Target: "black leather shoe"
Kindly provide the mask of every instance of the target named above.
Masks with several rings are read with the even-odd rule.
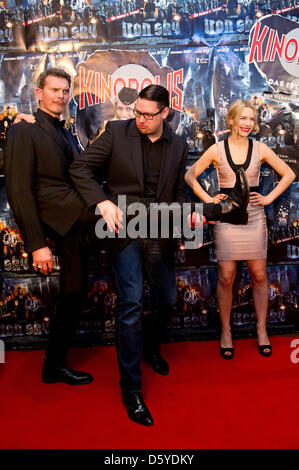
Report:
[[[249,191],[250,193],[248,182],[243,168],[240,168],[236,174],[236,182],[234,188],[226,199],[220,202],[221,212],[220,221],[225,222],[237,225],[246,225],[248,221],[248,214],[246,211],[249,200]]]
[[[45,363],[45,364],[42,370],[42,382],[47,384],[51,384],[60,382],[65,383],[71,385],[82,385],[91,383],[94,380],[91,374],[71,369],[64,364],[53,368],[49,366]]]
[[[169,366],[166,360],[162,358],[162,356],[158,353],[152,353],[154,354],[144,356],[144,361],[151,365],[152,369],[157,373],[165,376],[169,374]]]
[[[153,426],[153,419],[143,399],[141,392],[137,392],[129,393],[122,392],[122,400],[127,410],[128,415],[131,420],[139,424],[146,426]]]

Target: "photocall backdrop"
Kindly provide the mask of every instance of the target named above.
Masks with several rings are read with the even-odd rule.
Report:
[[[296,171],[297,179],[283,195],[266,209],[269,238],[268,249],[269,310],[267,322],[270,334],[299,331],[298,301],[299,237],[299,193],[298,170],[299,128],[299,4],[296,0],[230,0],[226,2],[218,0],[114,0],[8,0],[0,2],[0,155],[3,168],[2,150],[7,130],[18,112],[33,113],[38,105],[35,94],[36,78],[48,66],[64,68],[74,79],[72,98],[66,114],[67,125],[83,149],[103,131],[108,120],[132,118],[137,92],[151,83],[161,84],[169,90],[171,111],[168,122],[174,131],[185,138],[190,148],[188,167],[212,144],[228,136],[226,117],[229,104],[239,98],[249,99],[257,109],[261,132],[251,137],[265,143]],[[9,348],[43,347],[47,340],[50,319],[54,315],[59,286],[59,258],[54,254],[54,273],[50,276],[39,276],[34,271],[7,202],[3,173],[0,180],[0,336]],[[212,226],[204,228],[203,246],[197,250],[177,250],[175,256],[178,293],[176,309],[168,314],[166,340],[214,338],[219,335],[219,316],[216,298],[217,268]],[[85,345],[113,342],[116,294],[105,251],[97,243],[90,260],[89,295],[78,321],[74,344]],[[232,326],[236,336],[254,335],[256,319],[253,306],[251,281],[245,263],[238,263],[238,274],[234,287]],[[268,167],[262,166],[259,190],[265,195],[275,187],[279,177]],[[211,196],[218,192],[217,172],[211,166],[199,180]],[[150,289],[145,281],[144,316],[150,307]]]

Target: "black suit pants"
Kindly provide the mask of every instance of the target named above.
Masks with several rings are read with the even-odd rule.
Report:
[[[57,234],[51,234],[57,244],[58,252],[60,259],[60,289],[59,300],[55,317],[51,322],[50,331],[50,339],[48,347],[46,351],[46,356],[48,363],[54,367],[65,362],[70,341],[75,329],[77,319],[82,307],[87,294],[88,282],[88,263],[90,251],[90,238],[93,237],[95,230],[95,225],[100,216],[96,216],[92,210],[85,210],[67,234],[62,237],[58,237]]]

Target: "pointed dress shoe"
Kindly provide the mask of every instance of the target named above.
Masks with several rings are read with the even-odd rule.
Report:
[[[249,191],[250,193],[248,182],[243,168],[240,168],[236,173],[236,182],[234,187],[231,192],[227,198],[220,202],[221,212],[220,218],[221,222],[226,222],[231,224],[240,225],[246,225],[248,221],[247,207],[249,200]]]
[[[161,375],[165,376],[169,374],[169,366],[166,360],[158,353],[153,353],[150,355],[145,355],[144,357],[144,361],[151,365],[152,369],[157,373]]]
[[[143,399],[141,392],[136,392],[128,393],[122,392],[122,400],[127,410],[128,415],[131,420],[139,424],[146,426],[151,426],[154,424],[153,419]]]
[[[60,383],[58,382],[65,383],[71,385],[83,385],[91,383],[93,381],[93,377],[91,374],[71,369],[64,364],[54,367],[49,367],[45,362],[44,366],[42,370],[42,382],[47,384]]]

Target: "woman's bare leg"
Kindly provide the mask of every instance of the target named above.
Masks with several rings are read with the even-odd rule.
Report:
[[[232,348],[233,346],[231,332],[231,327],[230,323],[232,303],[232,290],[235,277],[236,273],[236,261],[218,261],[218,272],[217,295],[219,310],[220,317],[222,326],[221,341],[221,346],[225,348]],[[230,356],[231,354],[230,352],[226,352],[225,355]]]
[[[268,309],[268,286],[266,266],[266,260],[250,260],[246,263],[248,263],[249,274],[250,274],[252,280],[253,290],[253,297],[257,320],[257,339],[259,345],[271,345],[267,334],[266,325],[266,321]],[[266,353],[271,351],[269,349],[265,349]]]

